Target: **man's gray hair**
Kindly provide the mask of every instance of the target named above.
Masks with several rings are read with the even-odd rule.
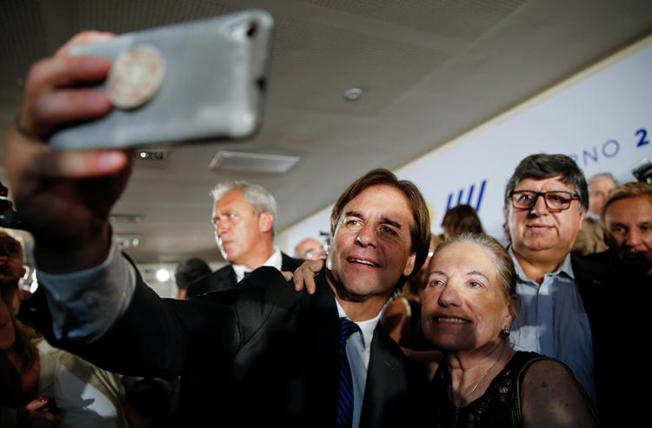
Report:
[[[604,173],[598,173],[588,178],[587,183],[590,184],[595,181],[599,179],[606,178],[611,179],[613,183],[617,186],[620,184],[618,182],[612,174],[607,172],[602,172]]]
[[[231,191],[238,190],[242,191],[247,202],[253,206],[257,214],[264,212],[268,212],[272,213],[275,223],[277,216],[277,204],[274,196],[263,187],[259,185],[249,183],[245,181],[230,181],[216,184],[216,186],[211,190],[210,194],[215,202],[219,201],[225,194]]]

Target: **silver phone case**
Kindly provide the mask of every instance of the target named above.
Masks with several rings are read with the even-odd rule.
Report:
[[[269,68],[273,22],[271,15],[264,11],[252,10],[219,17],[124,34],[104,43],[82,45],[71,51],[71,55],[87,55],[104,57],[114,61],[119,54],[137,45],[149,45],[158,49],[165,61],[165,76],[159,91],[144,105],[134,110],[113,110],[106,116],[97,120],[74,125],[56,132],[50,139],[50,145],[59,149],[123,148],[128,147],[177,143],[196,140],[212,141],[226,139],[241,139],[251,136],[260,127],[266,82]]]

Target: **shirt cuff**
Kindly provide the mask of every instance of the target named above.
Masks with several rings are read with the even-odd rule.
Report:
[[[111,327],[125,312],[134,293],[136,278],[134,267],[119,253],[116,244],[112,244],[106,260],[100,265],[81,271],[63,274],[51,274],[37,270],[37,279],[39,284],[44,287],[53,324],[52,328],[55,338],[59,340],[64,339],[76,344],[90,343],[105,334]]]

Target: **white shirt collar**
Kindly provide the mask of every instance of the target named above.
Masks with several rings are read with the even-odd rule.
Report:
[[[373,333],[384,311],[384,307],[373,319],[358,322],[354,322],[360,329],[362,333],[362,344],[365,349],[370,344],[373,337]],[[341,305],[337,299],[335,299],[339,317],[344,317],[350,320]]]
[[[274,247],[274,252],[269,259],[268,259],[260,266],[270,266],[275,268],[280,271],[282,267],[282,255],[280,250],[278,247]],[[243,279],[245,274],[251,271],[252,269],[244,265],[239,265],[233,264],[232,266],[235,272],[236,276],[236,281],[239,282]]]

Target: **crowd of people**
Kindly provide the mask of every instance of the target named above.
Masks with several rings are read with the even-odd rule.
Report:
[[[128,183],[133,159],[124,151],[53,152],[46,143],[52,131],[69,123],[101,117],[113,108],[103,94],[83,84],[105,79],[109,65],[105,59],[66,56],[69,46],[97,35],[84,32],[54,56],[34,65],[27,80],[23,105],[5,140],[5,169],[21,219],[34,235],[39,289],[31,299],[35,331],[17,320],[16,280],[23,274],[18,258],[0,255],[3,277],[0,313],[3,425],[7,407],[18,408],[15,426],[55,426],[78,412],[96,411],[111,426],[161,426],[173,420],[183,426],[247,426],[260,425],[346,427],[430,426],[435,427],[580,427],[621,425],[629,417],[642,417],[643,407],[633,406],[629,378],[623,375],[633,357],[623,344],[641,344],[646,299],[630,297],[625,327],[616,320],[625,315],[614,309],[614,293],[643,293],[652,280],[652,184],[617,182],[604,173],[587,181],[576,163],[564,154],[535,154],[525,157],[516,167],[503,192],[507,247],[485,234],[473,207],[455,207],[443,218],[444,237],[432,236],[428,207],[417,186],[383,169],[370,170],[345,189],[333,206],[330,222],[331,241],[327,251],[309,240],[296,247],[297,260],[281,252],[273,243],[277,205],[272,195],[260,186],[238,181],[218,184],[212,192],[212,219],[217,245],[228,265],[214,272],[200,260],[191,260],[177,268],[180,299],[162,299],[147,286],[135,265],[115,247],[108,215]],[[36,388],[40,357],[56,353],[79,369],[73,380],[97,394],[66,409],[52,393]],[[150,403],[162,390],[153,379],[179,380],[179,416],[172,419],[150,414]],[[114,373],[145,378],[130,394],[120,390]],[[47,351],[40,350],[36,331],[48,340]]]

